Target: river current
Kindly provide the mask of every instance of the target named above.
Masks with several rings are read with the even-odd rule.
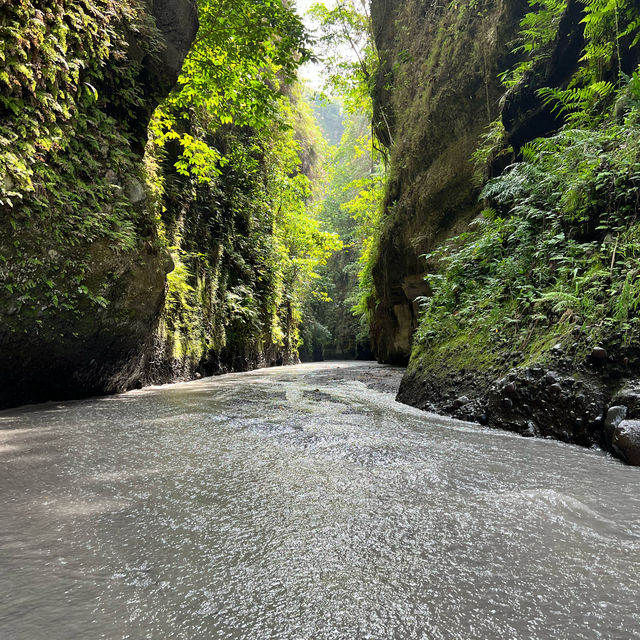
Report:
[[[374,390],[362,382],[393,371],[371,363],[322,363],[236,374],[83,401],[55,403],[0,412],[0,640],[184,639],[303,640],[629,640],[640,637],[640,469],[627,467],[602,453],[550,441],[530,439],[433,416],[395,402],[393,393]]]

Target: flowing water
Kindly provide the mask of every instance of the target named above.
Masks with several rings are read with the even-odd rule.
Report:
[[[394,372],[372,364],[327,363],[256,371],[77,402],[56,403],[0,412],[0,636],[1,640],[142,639],[424,640],[640,639],[640,469],[626,467],[601,453],[548,441],[527,439],[429,415],[394,402],[393,395],[368,388],[361,380]]]

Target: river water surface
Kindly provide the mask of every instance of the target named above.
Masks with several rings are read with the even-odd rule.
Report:
[[[394,394],[371,390],[361,381],[395,373],[373,364],[327,363],[265,370],[143,390],[111,397],[0,412],[0,636],[1,640],[144,639],[421,640],[640,639],[640,469],[626,467],[601,453],[549,441],[526,439],[432,416],[394,402]]]

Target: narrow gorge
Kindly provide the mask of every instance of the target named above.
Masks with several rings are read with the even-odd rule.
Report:
[[[0,618],[0,640],[168,639],[317,640],[634,640],[640,636],[640,6],[633,0],[0,0]]]
[[[341,53],[323,58],[334,98],[319,98],[295,80],[299,65],[314,56],[304,25],[286,4],[248,5],[242,20],[237,3],[140,2],[125,6],[115,0],[97,3],[24,1],[3,7],[2,208],[5,227],[1,245],[0,402],[3,406],[121,391],[152,384],[322,357],[376,357],[379,362],[410,366],[399,389],[399,401],[493,426],[605,449],[633,464],[640,460],[638,357],[635,219],[637,213],[638,17],[631,3],[497,1],[436,3],[423,1],[389,2],[314,11],[323,32],[318,41]]]

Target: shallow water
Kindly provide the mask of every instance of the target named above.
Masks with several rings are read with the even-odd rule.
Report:
[[[626,467],[601,453],[549,441],[526,439],[428,415],[395,402],[391,394],[374,391],[352,378],[378,374],[381,368],[373,364],[327,363],[265,370],[143,390],[112,397],[0,412],[0,636],[1,640],[152,639],[421,640],[640,639],[640,469]]]

